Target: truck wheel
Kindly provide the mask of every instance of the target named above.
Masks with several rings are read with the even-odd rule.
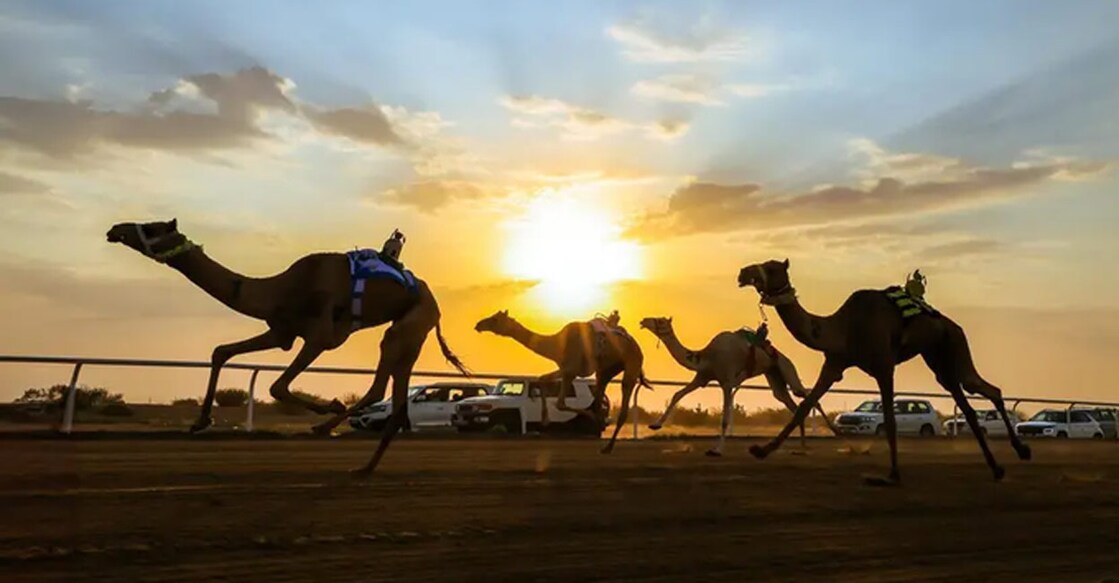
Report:
[[[885,431],[884,424],[880,424],[876,427],[875,431],[875,435],[878,436],[883,436],[885,435]]]
[[[924,424],[920,429],[919,435],[923,437],[930,437],[935,436],[935,430],[932,425],[928,424]]]
[[[505,433],[513,435],[522,435],[522,426],[519,412],[515,411],[507,411],[492,415],[493,419],[492,424],[492,428],[497,429]]]
[[[590,419],[583,415],[578,415],[566,424],[571,432],[577,435],[584,435],[597,437],[601,436],[603,426],[599,423],[597,419]]]
[[[1105,436],[1101,433],[1097,433],[1093,435],[1093,439],[1098,439],[1102,440],[1104,437]]]
[[[1068,434],[1064,431],[1061,431],[1057,433],[1056,437],[1062,439],[1069,438]]]

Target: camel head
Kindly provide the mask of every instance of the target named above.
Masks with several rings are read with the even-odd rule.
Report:
[[[162,221],[143,223],[120,223],[111,227],[106,235],[108,242],[122,244],[150,258],[163,262],[180,253],[194,247],[177,229],[177,218],[169,221]]]
[[[672,317],[646,317],[641,320],[639,324],[640,328],[647,329],[658,337],[664,336],[672,333]]]
[[[508,309],[497,312],[491,316],[481,320],[476,324],[475,329],[478,332],[489,332],[500,335],[507,335],[516,322],[508,313]]]
[[[741,269],[738,275],[738,283],[739,287],[753,286],[763,297],[781,294],[791,289],[788,273],[789,260],[780,261],[772,260],[757,264],[749,265]]]

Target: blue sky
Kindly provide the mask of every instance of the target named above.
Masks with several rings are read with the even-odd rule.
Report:
[[[744,262],[789,255],[821,312],[837,304],[852,288],[890,284],[915,267],[925,267],[939,304],[971,311],[995,307],[1063,313],[1119,310],[1114,163],[1119,156],[1119,5],[1112,2],[477,2],[4,2],[0,3],[0,243],[10,251],[0,265],[6,317],[19,321],[32,305],[52,313],[49,326],[76,330],[65,350],[93,352],[107,348],[91,324],[59,307],[75,305],[73,286],[112,296],[122,283],[139,296],[148,287],[166,295],[166,314],[146,313],[197,335],[151,351],[208,353],[205,344],[245,330],[183,282],[102,242],[105,227],[119,220],[175,216],[223,260],[251,274],[276,271],[304,252],[376,244],[395,226],[410,232],[409,257],[446,290],[456,324],[469,328],[476,294],[517,278],[501,268],[510,223],[544,198],[578,199],[606,213],[626,237],[642,244],[647,286],[624,306],[692,313],[697,336],[743,323],[720,312],[658,304],[659,289],[722,280]],[[88,312],[129,322],[138,301],[115,303],[108,297],[89,302]],[[997,339],[1019,333],[998,322],[970,324]],[[53,349],[45,340],[0,345],[0,352]],[[728,310],[745,302],[736,289],[718,291]],[[556,325],[561,315],[541,312],[541,324]],[[135,348],[120,340],[111,348],[129,354]],[[498,294],[491,303],[521,301]]]

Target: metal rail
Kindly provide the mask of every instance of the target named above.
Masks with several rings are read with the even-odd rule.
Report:
[[[68,387],[61,431],[66,434],[72,432],[76,390],[80,374],[84,367],[94,366],[193,369],[210,369],[211,363],[203,361],[140,359],[58,356],[16,355],[0,355],[0,363],[73,365],[72,373]],[[248,388],[249,396],[247,408],[246,430],[252,432],[256,381],[260,371],[280,372],[286,369],[286,365],[251,363],[227,363],[221,368],[252,371]],[[1074,405],[1096,407],[1119,408],[1119,403],[1073,399],[1064,399],[1013,397],[1004,396],[1004,401],[1013,401],[1015,410],[1020,403],[1052,404],[1068,405],[1070,409]],[[371,375],[376,373],[375,368],[316,366],[306,368],[305,373],[356,375]],[[461,373],[444,371],[415,371],[412,376],[426,378],[464,378]],[[828,393],[875,396],[880,393],[875,389],[832,388]],[[470,378],[493,380],[531,376],[523,374],[475,373]],[[896,396],[944,399],[950,396],[941,393],[897,391]],[[656,386],[681,387],[687,385],[687,381],[650,379],[649,383]],[[770,391],[768,385],[742,384],[738,390]],[[635,414],[633,431],[636,438],[638,421]],[[982,399],[969,394],[968,399]],[[637,393],[632,404],[637,405]],[[617,379],[612,384],[620,384]]]

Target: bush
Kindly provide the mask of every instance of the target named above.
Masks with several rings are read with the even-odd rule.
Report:
[[[113,417],[131,417],[134,413],[132,409],[124,402],[110,402],[101,407],[100,412],[103,415]]]
[[[215,401],[219,407],[243,407],[247,405],[249,396],[247,391],[241,389],[231,388],[217,390],[215,394]]]
[[[112,403],[124,404],[123,395],[110,393],[104,388],[91,388],[85,385],[76,387],[75,396],[75,411],[83,411],[92,409]],[[45,388],[34,388],[26,390],[23,395],[15,400],[15,403],[41,405],[53,407],[64,405],[69,386],[60,384]]]
[[[171,403],[172,406],[177,407],[199,407],[200,403],[198,399],[192,398],[181,398],[179,399],[174,399]]]
[[[342,396],[341,400],[346,406],[351,406],[359,402],[362,396],[356,393],[350,392]]]

